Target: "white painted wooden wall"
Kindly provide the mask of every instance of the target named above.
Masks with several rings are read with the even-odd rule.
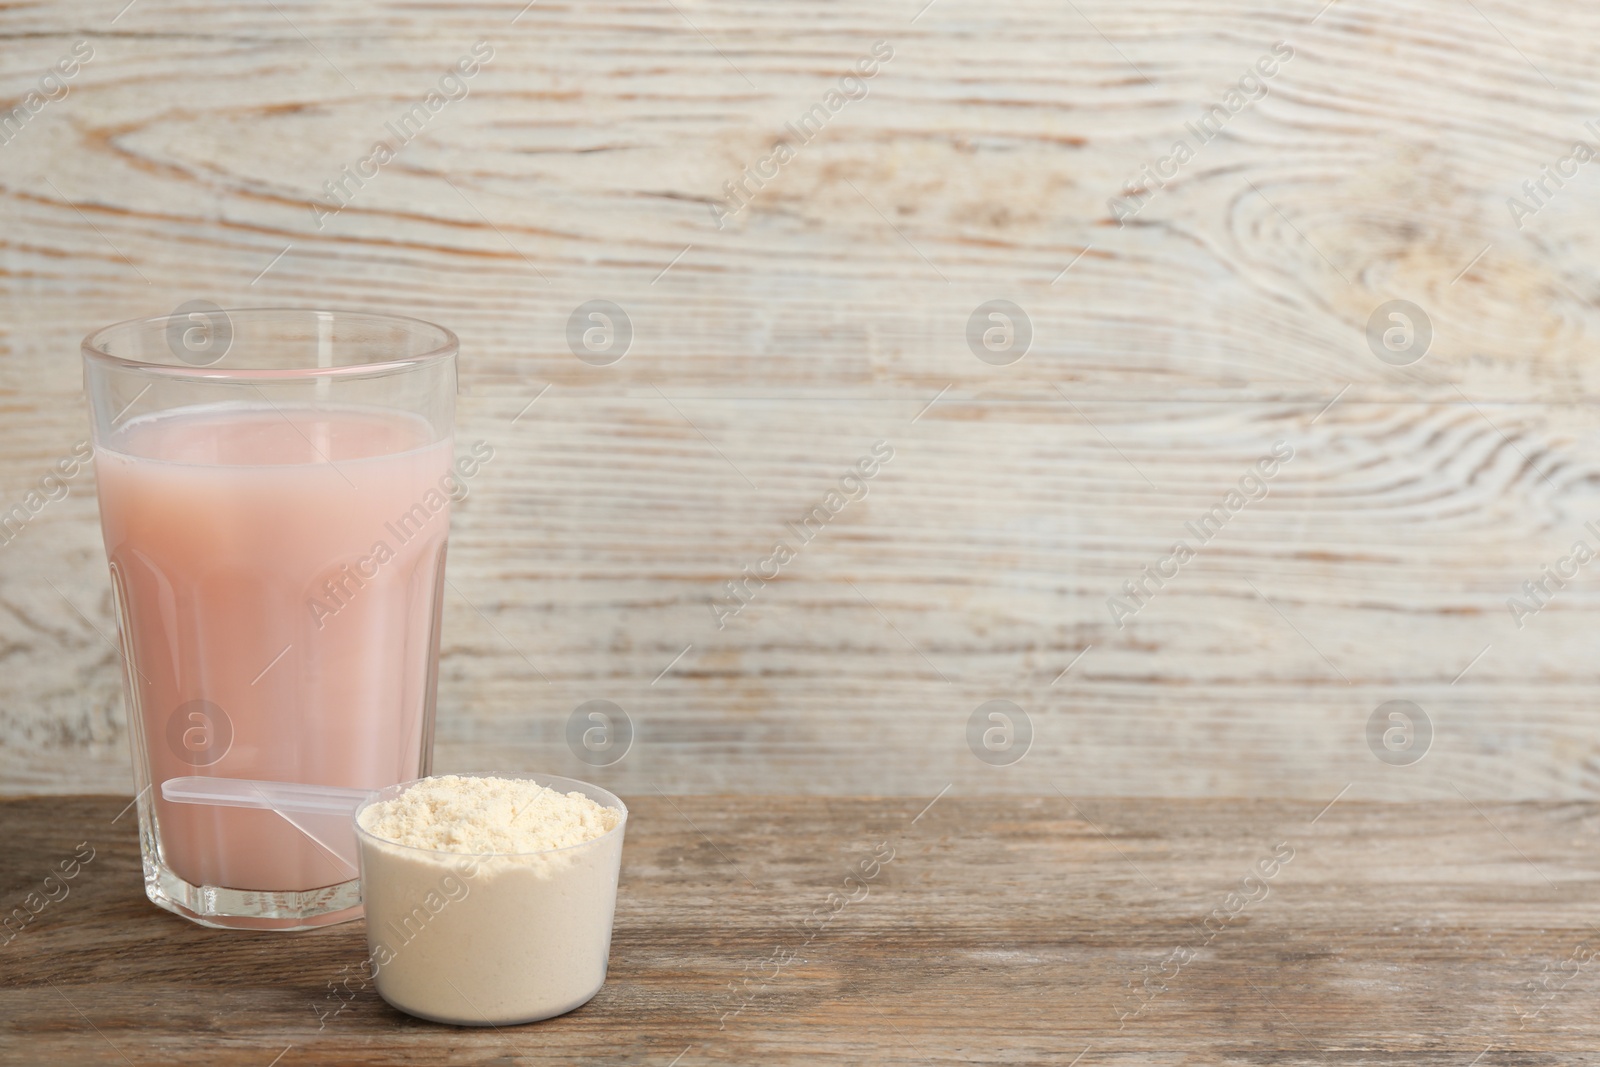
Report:
[[[583,774],[627,791],[1144,794],[1407,797],[1589,797],[1600,778],[1595,563],[1518,627],[1506,602],[1600,520],[1598,163],[1564,163],[1577,140],[1600,146],[1600,13],[1581,3],[1432,0],[1308,3],[907,0],[797,4],[692,0],[382,5],[98,0],[0,9],[0,92],[25,108],[0,156],[0,511],[17,504],[86,432],[76,343],[94,326],[198,300],[406,311],[451,326],[463,340],[460,440],[497,449],[454,519],[436,765]],[[125,791],[131,782],[105,566],[88,474],[0,549],[0,790]],[[1139,613],[1115,626],[1106,603],[1281,441],[1294,457]],[[710,602],[882,440],[894,458],[722,629]],[[494,57],[320,229],[310,202],[482,40]],[[589,769],[567,749],[566,719],[591,698],[626,708],[638,735],[621,763]],[[1424,708],[1435,733],[1425,760],[1405,768],[1378,761],[1365,736],[1374,708],[1399,698]],[[968,715],[997,698],[1025,709],[1035,737],[1021,762],[996,768],[968,751]],[[624,307],[635,334],[624,359],[594,367],[568,350],[568,316],[596,298]],[[1388,300],[1412,301],[1432,324],[1425,357],[1393,367],[1368,346],[1368,319]],[[966,341],[969,316],[991,299],[1024,309],[1032,344],[1009,366],[980,361]],[[785,132],[881,42],[889,57],[805,144]],[[1277,47],[1292,52],[1205,144],[1189,128]],[[794,154],[719,230],[712,205],[786,136]],[[1184,138],[1193,150],[1170,181],[1137,194],[1130,182]],[[93,53],[29,112],[27,94],[82,40]],[[1532,201],[1521,189],[1549,165],[1577,173]]]

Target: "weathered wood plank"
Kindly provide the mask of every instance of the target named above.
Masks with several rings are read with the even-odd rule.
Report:
[[[203,931],[143,901],[134,830],[116,798],[53,797],[1,803],[15,858],[0,877],[5,906],[19,905],[51,867],[88,841],[95,856],[0,952],[0,1060],[260,1064],[283,1052],[283,1063],[571,1062],[796,1063],[828,1059],[892,1063],[1037,1062],[1128,1063],[1436,1063],[1595,1063],[1594,984],[1593,805],[1449,801],[1418,804],[1238,802],[944,797],[919,816],[928,799],[681,797],[670,804],[653,794],[632,796],[609,980],[598,997],[580,1012],[531,1027],[469,1032],[405,1018],[363,987],[336,1016],[327,989],[364,951],[360,923],[302,936]],[[867,892],[812,941],[797,927],[881,841],[895,850]],[[776,949],[792,964],[762,968]]]
[[[1517,230],[1505,206],[1600,115],[1599,13],[1557,4],[1244,5],[979,5],[966,0],[758,8],[719,2],[677,4],[502,5],[61,8],[29,3],[0,10],[0,92],[22,94],[81,37],[96,55],[0,154],[0,512],[21,499],[84,432],[75,344],[94,325],[204,297],[223,304],[316,303],[406,311],[448,323],[464,337],[461,437],[499,450],[455,520],[438,763],[583,771],[561,738],[566,715],[589,698],[615,699],[637,720],[638,744],[609,774],[631,789],[828,792],[1039,791],[1069,775],[1091,794],[1323,796],[1358,778],[1369,796],[1447,796],[1458,778],[1499,797],[1583,797],[1594,783],[1592,592],[1580,579],[1519,630],[1505,604],[1596,519],[1595,184],[1587,166]],[[75,791],[85,781],[130,782],[91,481],[85,476],[0,551],[0,791]],[[1105,604],[1281,439],[1297,458],[1146,610],[1117,629]],[[721,630],[709,603],[880,438],[897,450],[881,478]],[[402,153],[319,230],[307,203],[480,37],[496,56]],[[1106,204],[1278,40],[1295,49],[1266,89],[1121,228]],[[880,38],[895,57],[723,230],[710,203]],[[1364,724],[1378,704],[1403,697],[1424,704],[1438,727],[1434,752],[1412,769],[1385,768],[1367,749]],[[1013,699],[1035,719],[1035,750],[1016,767],[990,768],[966,750],[965,718],[988,699]],[[1372,356],[1364,328],[1377,305],[1399,296],[1427,309],[1435,337],[1422,363],[1393,368]],[[597,296],[629,310],[635,344],[615,366],[589,367],[566,348],[567,315]],[[1021,304],[1035,327],[1028,356],[1003,368],[975,359],[964,334],[972,309],[995,297]]]

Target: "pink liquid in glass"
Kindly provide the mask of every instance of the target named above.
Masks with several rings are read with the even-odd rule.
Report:
[[[424,774],[431,744],[439,617],[449,516],[451,441],[433,441],[426,425],[414,416],[356,410],[220,406],[187,409],[129,422],[95,453],[101,516],[130,674],[136,744],[147,752],[161,851],[172,871],[191,884],[264,891],[302,891],[347,882],[356,872],[272,811],[167,803],[159,783],[177,776],[206,775],[377,789]]]

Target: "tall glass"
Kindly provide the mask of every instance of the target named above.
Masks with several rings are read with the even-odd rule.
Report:
[[[228,310],[197,303],[168,316],[125,322],[97,331],[82,344],[100,511],[120,635],[147,895],[158,905],[207,926],[300,930],[360,916],[357,870],[273,811],[166,802],[159,787],[168,778],[198,775],[377,789],[430,774],[440,624],[450,503],[466,490],[452,463],[457,338],[447,329],[405,317],[295,309]]]

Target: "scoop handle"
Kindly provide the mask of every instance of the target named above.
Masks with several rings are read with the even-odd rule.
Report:
[[[360,805],[375,793],[367,790],[277,781],[198,776],[170,778],[161,784],[162,796],[170,802],[271,810],[283,813],[343,815],[353,817]]]

